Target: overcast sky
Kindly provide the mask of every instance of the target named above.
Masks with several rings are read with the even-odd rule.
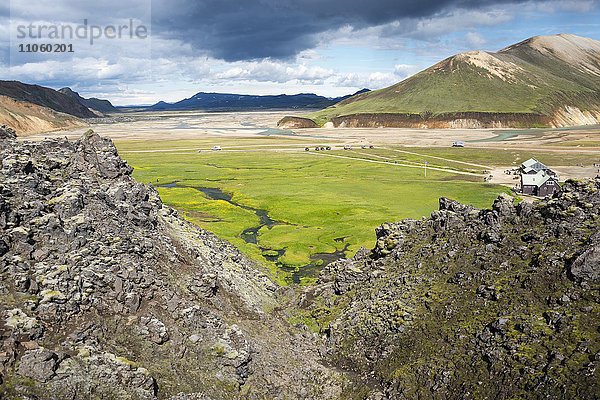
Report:
[[[159,100],[176,101],[202,91],[268,94],[311,92],[327,96],[343,95],[365,87],[376,89],[393,84],[455,53],[478,49],[494,51],[532,36],[571,33],[600,40],[600,0],[525,1],[455,0],[121,0],[68,1],[64,0],[11,0],[0,5],[0,79],[13,79],[57,88],[69,86],[83,95],[107,98],[117,105],[150,104]],[[19,45],[45,43],[73,45],[73,53],[19,52]],[[87,38],[49,38],[51,28],[83,27],[86,19]],[[92,24],[99,29],[122,26],[120,38],[102,36],[89,43]],[[127,34],[132,27],[141,35],[131,37]],[[36,38],[42,25],[42,38]],[[109,29],[109,36],[117,33]]]

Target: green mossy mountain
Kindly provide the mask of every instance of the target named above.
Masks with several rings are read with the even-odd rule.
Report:
[[[600,119],[600,42],[592,39],[562,34],[560,35],[534,37],[496,52],[473,51],[452,56],[417,74],[387,88],[353,96],[332,106],[307,116],[321,125],[330,122],[336,126],[471,127],[567,126],[599,123]]]

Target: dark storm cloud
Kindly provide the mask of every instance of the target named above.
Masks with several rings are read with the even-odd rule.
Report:
[[[403,20],[409,26],[411,21],[436,15],[453,10],[472,10],[496,5],[520,3],[525,0],[419,0],[214,0],[152,0],[152,28],[154,33],[165,37],[177,39],[189,44],[197,50],[204,51],[212,56],[230,61],[266,58],[287,58],[316,45],[319,33],[347,26],[357,29]]]

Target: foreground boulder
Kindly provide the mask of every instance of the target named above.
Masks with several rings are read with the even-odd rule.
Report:
[[[382,225],[377,231],[377,246],[371,251],[363,251],[353,258],[330,264],[321,272],[319,285],[307,290],[299,305],[328,339],[330,358],[342,367],[353,372],[355,389],[360,398],[383,399],[481,399],[597,399],[600,395],[600,180],[580,182],[569,181],[556,197],[533,204],[521,203],[515,206],[513,198],[501,195],[490,210],[478,210],[447,199],[440,199],[440,209],[427,218]]]
[[[1,125],[3,126],[0,126],[0,140],[12,140],[16,139],[17,136],[15,130],[5,125]]]
[[[105,398],[136,399],[175,398],[179,399],[294,398],[337,398],[342,386],[344,376],[319,363],[318,342],[312,335],[295,331],[273,312],[277,308],[276,287],[261,270],[230,245],[182,220],[175,211],[163,205],[154,188],[135,182],[131,176],[132,168],[120,158],[112,142],[89,131],[78,141],[50,140],[34,143],[16,141],[12,131],[1,128],[0,135],[0,399],[56,399]]]

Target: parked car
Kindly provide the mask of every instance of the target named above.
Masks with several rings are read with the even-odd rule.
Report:
[[[351,150],[352,146],[350,145],[344,145],[344,150]]]
[[[219,146],[213,146],[212,149],[214,151],[220,151],[223,149]]]

